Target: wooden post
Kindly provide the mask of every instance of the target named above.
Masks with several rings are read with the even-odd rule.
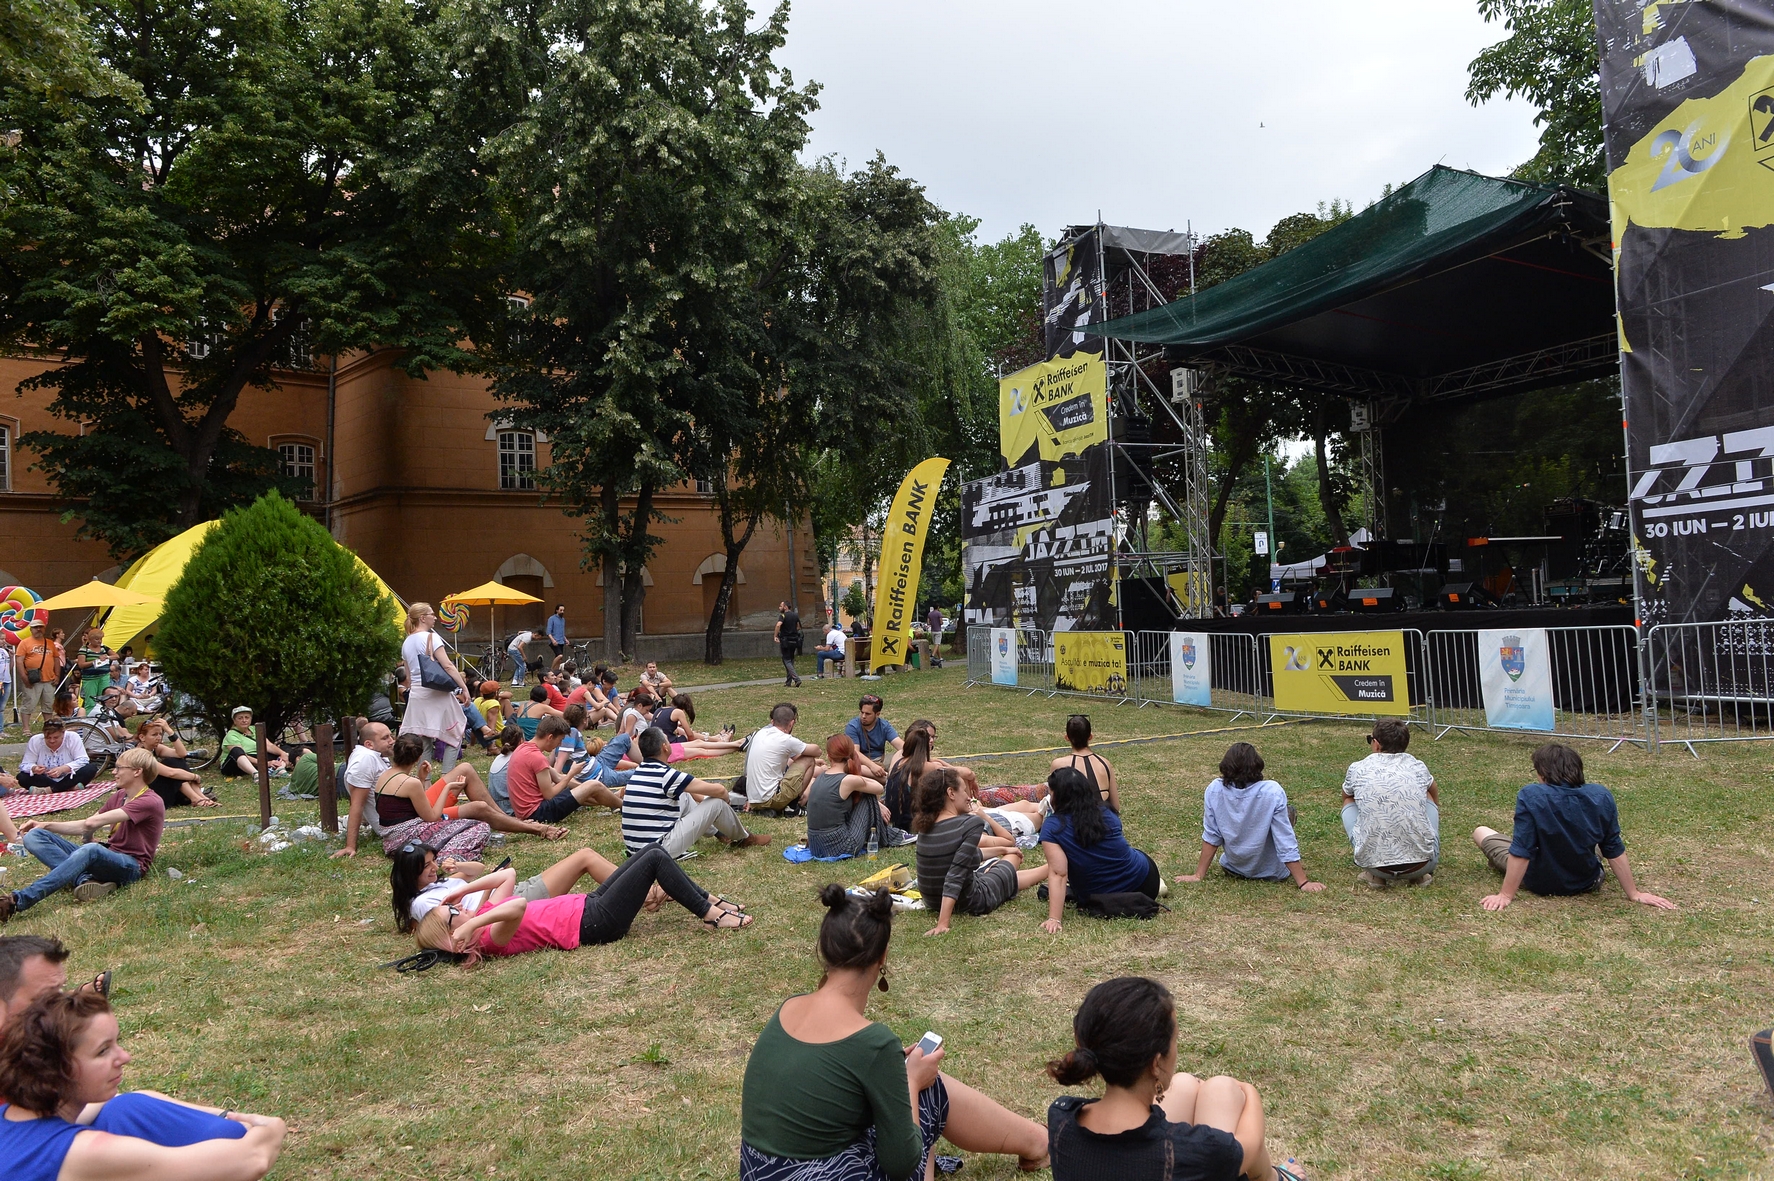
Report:
[[[266,725],[263,721],[255,723],[256,759],[259,791],[261,828],[268,827],[272,816],[272,801],[268,770],[267,743],[268,739]]]
[[[334,728],[331,723],[321,723],[315,731],[318,772],[318,788],[320,821],[322,829],[327,835],[336,835],[339,829],[337,799],[335,792]]]

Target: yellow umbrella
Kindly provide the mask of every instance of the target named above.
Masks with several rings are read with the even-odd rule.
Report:
[[[466,606],[487,605],[490,609],[490,623],[489,642],[497,645],[496,610],[497,605],[519,605],[542,602],[542,600],[506,586],[496,581],[489,581],[471,589],[445,596],[441,601],[441,605],[460,604]]]
[[[118,580],[118,586],[147,597],[147,601],[139,605],[113,607],[105,620],[104,643],[115,651],[132,642],[159,619],[162,609],[161,600],[178,580],[195,549],[219,522],[211,520],[197,525],[160,544],[135,562]],[[391,597],[396,606],[392,614],[395,621],[404,624],[404,603],[370,567],[354,554],[357,564],[371,574],[379,588]]]
[[[145,606],[159,601],[131,590],[94,580],[74,589],[51,597],[40,602],[37,606],[50,611],[73,608],[84,608],[95,609],[111,607]]]

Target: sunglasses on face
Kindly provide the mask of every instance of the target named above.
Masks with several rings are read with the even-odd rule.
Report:
[[[874,708],[878,710],[883,703],[883,699],[877,696],[871,695],[862,697],[860,705]]]

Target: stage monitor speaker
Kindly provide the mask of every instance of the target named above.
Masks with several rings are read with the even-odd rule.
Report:
[[[1495,602],[1480,583],[1474,582],[1445,583],[1437,596],[1440,607],[1445,610],[1473,609],[1482,606],[1494,606]]]
[[[1317,591],[1310,598],[1312,612],[1318,614],[1342,613],[1348,609],[1347,596],[1341,587]]]
[[[1290,591],[1284,592],[1258,595],[1256,599],[1258,615],[1283,614],[1303,614],[1307,607],[1308,597],[1304,592]]]
[[[1349,592],[1349,608],[1356,613],[1389,613],[1405,610],[1407,605],[1403,594],[1394,588],[1386,587],[1377,588],[1357,588]]]

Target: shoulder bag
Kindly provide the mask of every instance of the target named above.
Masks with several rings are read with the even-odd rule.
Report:
[[[421,686],[429,689],[448,692],[454,692],[458,687],[455,681],[429,653],[430,644],[418,654],[419,682]],[[428,639],[434,641],[434,637],[428,634]]]

